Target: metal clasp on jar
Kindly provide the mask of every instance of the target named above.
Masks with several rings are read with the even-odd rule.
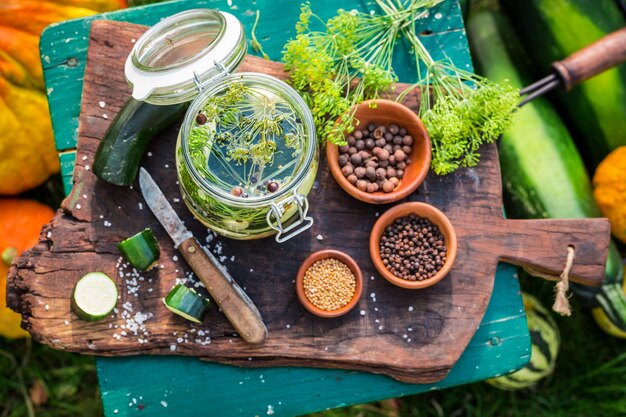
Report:
[[[313,225],[314,221],[312,217],[307,216],[309,206],[307,198],[294,191],[293,195],[285,199],[278,203],[271,203],[266,219],[269,226],[278,232],[274,239],[279,243],[282,243],[308,229]],[[285,227],[282,222],[282,217],[286,211],[286,206],[295,203],[298,210],[298,218],[294,220],[291,224]]]

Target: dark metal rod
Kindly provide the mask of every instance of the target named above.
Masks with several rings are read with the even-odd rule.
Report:
[[[537,90],[554,81],[554,80],[558,80],[557,75],[553,73],[549,75],[530,85],[520,90],[520,94],[522,95],[529,94]]]
[[[521,107],[526,104],[530,101],[558,87],[561,83],[560,79],[556,78],[555,79],[529,94],[518,104],[518,107]]]

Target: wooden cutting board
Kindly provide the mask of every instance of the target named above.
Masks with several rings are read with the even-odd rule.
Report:
[[[431,288],[415,291],[394,287],[377,274],[368,254],[368,234],[378,215],[388,207],[367,205],[349,197],[334,181],[322,157],[316,185],[309,196],[314,227],[283,245],[272,240],[236,241],[215,236],[192,217],[183,203],[176,182],[174,151],[178,125],[173,126],[153,141],[143,162],[188,227],[222,262],[258,306],[270,333],[265,345],[249,346],[233,334],[233,329],[216,308],[202,325],[193,325],[165,309],[161,300],[179,280],[194,286],[195,278],[152,213],[148,210],[137,187],[117,187],[98,180],[90,170],[97,145],[112,120],[130,94],[123,73],[124,60],[145,27],[120,22],[95,21],[92,28],[84,84],[73,190],[51,223],[43,228],[39,244],[19,258],[8,274],[8,304],[23,315],[23,324],[36,340],[59,349],[97,355],[128,355],[147,354],[190,355],[213,361],[250,366],[288,365],[345,368],[386,374],[400,380],[415,383],[433,382],[443,378],[461,355],[480,322],[490,298],[497,262],[503,260],[557,274],[564,268],[568,244],[576,247],[572,278],[595,286],[601,283],[609,239],[609,225],[607,219],[549,220],[503,220],[500,173],[496,145],[483,146],[480,166],[440,177],[431,174],[410,199],[430,203],[445,212],[456,229],[459,245],[456,263],[447,278]],[[298,303],[293,282],[299,265],[310,252],[325,248],[344,250],[359,262],[365,278],[363,295],[356,309],[339,319],[321,319],[310,314]],[[112,316],[99,323],[84,323],[71,312],[70,299],[73,286],[82,275],[90,271],[102,271],[116,279],[121,298]],[[139,274],[123,264],[115,244],[145,227],[152,227],[161,245],[160,265],[152,271]],[[262,72],[286,79],[280,64],[248,56],[240,70]],[[413,93],[404,104],[417,109],[419,97]]]

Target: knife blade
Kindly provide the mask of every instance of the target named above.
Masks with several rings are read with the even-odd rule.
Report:
[[[140,188],[147,205],[165,229],[174,242],[175,246],[206,288],[213,299],[219,306],[226,317],[245,341],[252,344],[258,344],[263,343],[267,336],[267,331],[259,311],[247,295],[211,253],[203,248],[184,225],[156,183],[147,171],[141,166],[139,177]]]

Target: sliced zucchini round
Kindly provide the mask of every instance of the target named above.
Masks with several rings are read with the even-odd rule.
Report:
[[[190,321],[197,323],[202,323],[210,307],[210,302],[198,294],[192,289],[187,287],[182,284],[178,284],[171,290],[163,301],[167,308],[174,313]]]
[[[134,267],[141,270],[147,270],[153,267],[159,259],[160,253],[160,249],[156,238],[150,228],[146,228],[146,229],[126,239],[118,244],[117,247],[120,251],[125,259]]]
[[[100,272],[90,272],[82,277],[76,284],[72,297],[72,306],[75,313],[83,320],[92,322],[102,320],[112,312],[116,304],[118,297],[118,291],[115,283],[107,274]]]

